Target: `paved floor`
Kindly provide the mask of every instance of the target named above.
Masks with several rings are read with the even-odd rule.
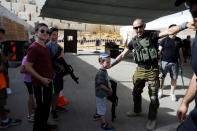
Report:
[[[73,66],[76,75],[80,77],[79,85],[75,84],[73,80],[68,76],[64,84],[64,95],[69,101],[69,112],[64,113],[60,114],[61,121],[55,122],[51,119],[49,120],[51,123],[57,123],[59,127],[58,131],[100,131],[99,122],[92,121],[92,117],[95,110],[95,99],[94,78],[99,66],[97,58],[98,58],[98,54],[91,53],[88,55],[83,52],[82,54],[76,55],[69,54],[65,56],[66,61]],[[116,80],[118,83],[118,91],[119,103],[117,109],[117,118],[113,124],[116,131],[145,131],[144,125],[147,120],[147,116],[149,101],[148,93],[147,87],[144,88],[142,105],[143,109],[142,116],[135,118],[128,118],[125,114],[128,110],[132,110],[133,106],[132,98],[131,93],[133,87],[132,82],[132,76],[136,68],[136,64],[132,62],[131,58],[128,58],[123,61],[108,71],[110,78]],[[177,108],[178,108],[185,93],[192,75],[192,71],[190,65],[186,64],[184,68],[184,74],[185,88],[182,87],[182,83],[180,77],[178,79],[178,84],[176,92],[178,99],[176,102],[172,102],[169,96],[170,90],[170,79],[168,75],[165,82],[164,97],[160,101],[160,107],[158,115],[158,122],[156,131],[174,131],[178,124],[175,116]],[[12,127],[5,129],[0,129],[3,131],[32,131],[32,123],[27,122],[26,118],[27,114],[27,97],[28,99],[27,91],[23,82],[23,76],[19,72],[19,68],[10,68],[9,72],[11,83],[11,88],[13,92],[8,99],[8,108],[12,111],[8,116],[15,118],[19,118],[23,120],[23,122],[20,126]],[[110,122],[110,103],[108,103],[108,110],[106,116]],[[194,107],[194,103],[191,103],[189,110],[190,110]]]

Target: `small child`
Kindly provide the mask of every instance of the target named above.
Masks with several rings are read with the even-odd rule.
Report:
[[[24,73],[24,82],[28,90],[29,95],[28,104],[28,111],[29,113],[27,117],[28,121],[33,122],[34,120],[34,116],[35,104],[33,94],[33,89],[31,81],[32,81],[31,79],[31,75],[27,73],[25,69],[25,65],[27,58],[27,51],[29,46],[30,45],[26,44],[24,46],[24,51],[25,55],[24,53],[24,58],[23,58],[20,72],[23,73]]]
[[[101,66],[101,67],[97,73],[95,79],[95,87],[96,99],[96,103],[97,109],[96,107],[96,112],[93,117],[93,120],[101,120],[101,128],[104,130],[112,131],[113,130],[113,126],[109,125],[106,121],[105,119],[106,107],[107,96],[112,95],[112,91],[109,87],[108,82],[108,74],[106,69],[109,69],[111,64],[111,60],[110,56],[106,54],[103,54],[99,56],[99,62]]]

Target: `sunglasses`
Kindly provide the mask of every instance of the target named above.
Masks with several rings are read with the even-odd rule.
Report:
[[[141,26],[133,27],[133,29],[137,30],[139,28],[140,30],[143,26],[144,25],[139,25]]]
[[[44,34],[43,33],[49,34],[50,32],[47,30],[45,30],[41,29],[40,32],[40,33]]]

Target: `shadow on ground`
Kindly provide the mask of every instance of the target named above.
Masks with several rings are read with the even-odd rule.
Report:
[[[188,86],[184,86],[184,87],[181,85],[177,85],[176,88],[176,90],[184,89],[187,90],[188,88]],[[170,90],[171,89],[171,85],[165,85],[164,90]]]

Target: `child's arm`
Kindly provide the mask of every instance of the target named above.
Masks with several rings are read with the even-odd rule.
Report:
[[[108,88],[103,84],[100,84],[100,88],[101,88],[109,93],[109,95],[112,95],[112,90]]]
[[[21,65],[20,72],[21,73],[27,73],[27,71],[25,69],[25,65]]]
[[[26,58],[24,57],[22,61],[22,63],[20,69],[20,73],[28,73],[25,68]]]

